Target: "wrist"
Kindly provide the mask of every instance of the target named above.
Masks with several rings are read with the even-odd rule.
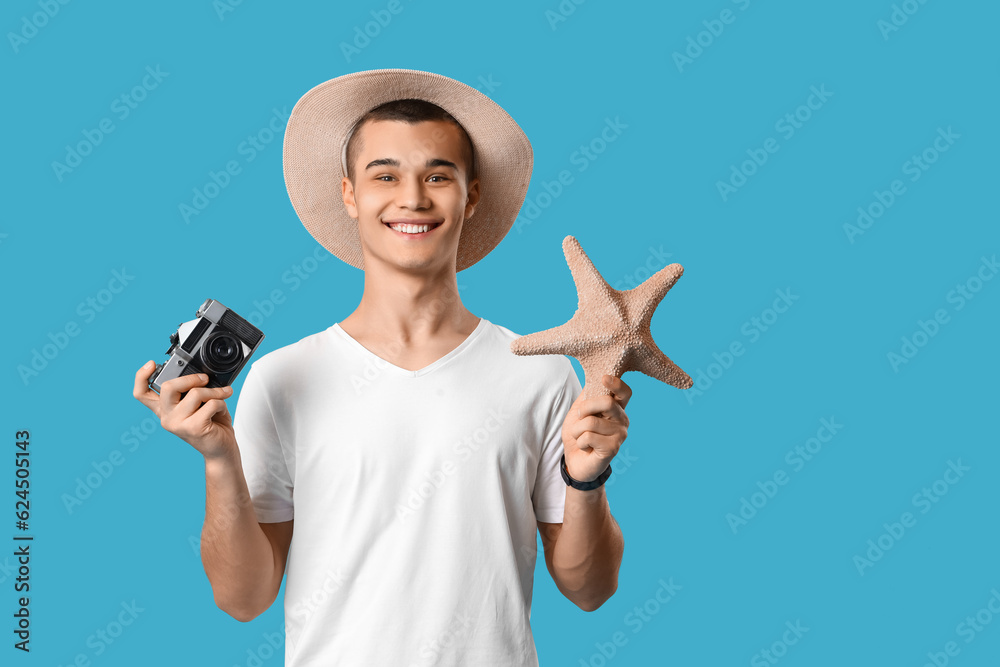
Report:
[[[207,475],[216,474],[223,474],[237,468],[241,468],[242,464],[238,449],[233,448],[229,450],[209,455],[204,455],[204,464]]]
[[[605,469],[597,475],[589,478],[585,478],[575,477],[569,469],[566,462],[565,453],[561,456],[560,465],[560,470],[563,478],[567,485],[573,488],[583,491],[589,491],[602,487],[609,477],[612,471],[609,462]]]
[[[592,473],[588,475],[583,474],[581,471],[575,470],[568,460],[564,460],[565,469],[569,477],[574,480],[583,483],[587,483],[591,482],[598,477],[600,473]]]

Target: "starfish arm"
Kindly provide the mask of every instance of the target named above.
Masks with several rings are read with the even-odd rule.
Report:
[[[586,398],[594,398],[598,396],[612,394],[612,391],[601,382],[602,373],[593,372],[589,373],[585,372],[585,380],[582,392]]]
[[[659,350],[650,337],[646,344],[635,351],[633,364],[631,370],[637,370],[649,376],[681,389],[686,389],[693,386],[693,381],[688,375]]]
[[[656,308],[668,292],[683,274],[684,270],[681,264],[675,263],[663,268],[640,285],[628,291],[628,303],[637,305],[639,310],[635,313],[630,313],[630,320],[636,323],[640,329],[648,329]]]
[[[636,370],[678,388],[689,388],[694,385],[690,377],[657,348],[650,332],[651,319],[657,306],[684,272],[683,267],[677,263],[666,266],[637,287],[629,290],[614,290],[602,277],[574,237],[568,236],[563,239],[563,249],[578,293],[578,307],[572,318],[563,325],[540,332],[519,337],[510,343],[511,352],[520,355],[560,354],[575,357],[584,369],[585,377],[584,392],[588,398],[611,393],[601,382],[603,374],[620,377],[627,371]]]
[[[631,369],[633,365],[631,349],[613,343],[603,345],[579,360],[584,370],[585,378],[583,392],[588,399],[600,395],[607,395],[613,393],[601,381],[604,374],[620,378],[626,371]]]
[[[574,318],[562,325],[542,331],[519,337],[512,341],[510,346],[512,353],[520,355],[535,355],[560,354],[574,356],[582,352],[583,344],[578,326]]]
[[[575,237],[571,236],[566,236],[563,241],[563,250],[575,284],[578,296],[578,311],[586,313],[613,310],[623,316],[622,310],[618,297],[619,291],[611,287],[595,267]]]

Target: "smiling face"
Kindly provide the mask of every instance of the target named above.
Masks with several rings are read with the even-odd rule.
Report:
[[[467,183],[469,164],[468,146],[461,131],[455,124],[445,121],[424,121],[413,123],[398,121],[369,121],[358,128],[360,149],[351,169],[354,180],[345,177],[342,182],[343,200],[350,216],[358,221],[366,271],[381,266],[412,270],[440,270],[449,266],[455,271],[458,244],[464,220],[471,216],[479,199],[478,178]]]

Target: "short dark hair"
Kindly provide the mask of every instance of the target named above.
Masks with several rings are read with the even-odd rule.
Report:
[[[465,144],[464,149],[467,172],[467,182],[471,182],[476,175],[475,155],[471,139],[463,126],[450,114],[440,106],[424,100],[411,98],[396,100],[384,103],[368,111],[354,124],[347,144],[346,155],[347,177],[354,183],[354,166],[361,149],[358,137],[360,128],[368,121],[401,121],[411,124],[426,121],[444,121],[452,123],[459,129]]]

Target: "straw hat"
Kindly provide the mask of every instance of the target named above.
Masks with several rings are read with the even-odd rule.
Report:
[[[461,272],[488,254],[505,236],[515,220],[526,195],[533,166],[532,145],[518,124],[498,105],[478,90],[451,78],[429,72],[400,69],[359,71],[332,79],[309,90],[294,106],[286,127],[283,150],[283,168],[287,191],[297,215],[313,237],[335,256],[358,269],[364,268],[357,220],[350,217],[342,201],[341,182],[347,171],[343,161],[348,135],[357,120],[374,107],[392,100],[414,98],[432,102],[447,111],[463,126],[472,141],[477,175],[480,182],[480,200],[472,216],[464,221],[458,248],[456,270]]]

